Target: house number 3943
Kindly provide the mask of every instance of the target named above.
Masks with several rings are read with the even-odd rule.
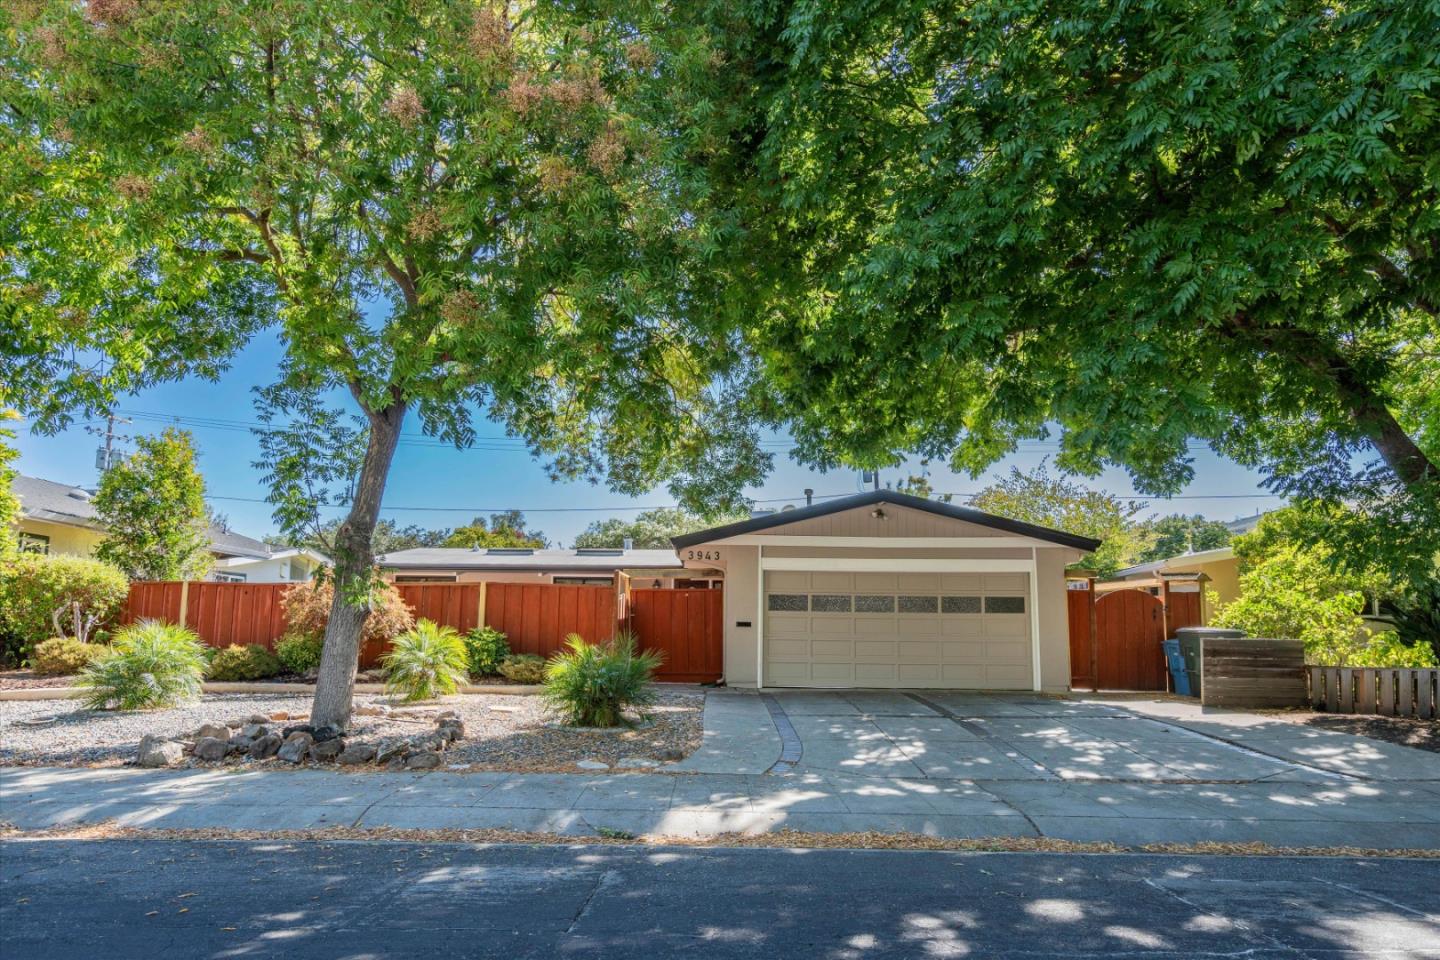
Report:
[[[722,553],[718,550],[692,550],[687,551],[686,559],[695,560],[712,560],[719,561]]]

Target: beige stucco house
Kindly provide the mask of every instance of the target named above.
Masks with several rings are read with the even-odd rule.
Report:
[[[20,546],[23,551],[62,555],[92,556],[106,533],[91,500],[91,493],[83,488],[23,475],[15,477],[12,488],[21,501],[17,530]],[[276,546],[213,525],[209,531],[213,564],[207,579],[218,581],[263,583],[304,581],[310,579],[318,568],[329,563],[328,558],[314,550]]]
[[[416,548],[379,555],[376,559],[388,578],[397,583],[464,583],[495,582],[598,586],[630,586],[648,588],[719,588],[723,582],[716,570],[686,570],[673,550],[657,549],[624,548],[541,549],[537,548]]]
[[[876,491],[702,531],[673,539],[681,563],[690,568],[724,571],[724,673],[727,684],[738,687],[837,687],[1068,690],[1070,677],[1065,567],[1099,546],[1099,541],[892,491]]]

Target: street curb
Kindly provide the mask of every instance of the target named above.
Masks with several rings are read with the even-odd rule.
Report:
[[[314,694],[314,684],[291,683],[207,682],[202,685],[202,692],[210,694]],[[30,701],[72,699],[80,697],[86,692],[78,686],[0,690],[0,701]],[[508,685],[467,685],[460,688],[459,693],[470,695],[539,695],[545,688],[541,685]],[[381,694],[385,692],[384,684],[375,683],[357,683],[354,689],[356,693]]]

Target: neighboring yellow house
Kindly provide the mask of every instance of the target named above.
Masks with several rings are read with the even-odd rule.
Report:
[[[1119,570],[1105,582],[1129,581],[1147,581],[1180,575],[1204,576],[1209,581],[1205,583],[1202,604],[1203,623],[1209,623],[1218,605],[1233,601],[1240,596],[1239,575],[1239,560],[1229,546],[1221,548],[1180,555]]]
[[[20,500],[20,517],[17,526],[21,551],[51,554],[91,556],[105,535],[88,492],[82,488],[22,475],[14,479],[12,489]],[[210,533],[214,565],[207,578],[214,581],[271,583],[309,580],[318,568],[329,563],[328,558],[314,550],[274,546],[212,525]]]

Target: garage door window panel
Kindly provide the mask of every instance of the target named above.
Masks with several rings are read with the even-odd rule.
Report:
[[[901,595],[898,599],[898,609],[901,614],[933,614],[939,612],[939,602],[938,597],[931,595]]]
[[[895,609],[895,597],[891,595],[870,595],[862,594],[854,597],[854,609],[856,613],[893,613]]]
[[[850,595],[822,594],[811,594],[810,599],[810,608],[813,613],[840,613],[849,614],[852,610],[852,599]]]
[[[1024,614],[1026,610],[1025,596],[989,595],[985,597],[985,613],[990,614]]]
[[[947,595],[942,598],[942,612],[946,614],[978,614],[982,612],[982,597],[975,595]]]
[[[767,609],[771,612],[804,612],[809,610],[809,596],[804,594],[784,594],[770,593],[767,599]]]

